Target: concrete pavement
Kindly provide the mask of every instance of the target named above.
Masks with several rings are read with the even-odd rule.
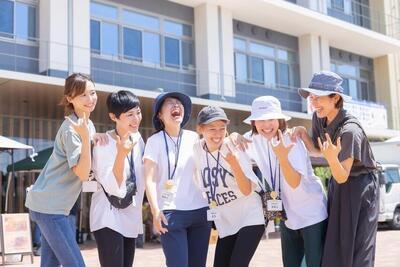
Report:
[[[376,267],[400,267],[400,231],[383,230],[379,230],[377,236]],[[272,238],[260,241],[261,242],[250,265],[252,267],[278,267],[282,266],[280,246],[280,238]],[[164,258],[160,244],[146,244],[145,249],[137,249],[135,255],[135,267],[159,267],[164,266]],[[86,242],[81,248],[83,256],[88,267],[92,267],[99,266],[96,247],[93,241]],[[40,266],[40,257],[35,257],[34,265],[28,264],[30,257],[25,257],[24,262],[27,263],[16,265],[7,265],[10,266]],[[212,266],[215,247],[215,245],[210,245],[207,263],[207,266]]]

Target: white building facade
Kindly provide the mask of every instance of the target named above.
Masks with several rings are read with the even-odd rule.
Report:
[[[307,86],[314,71],[332,70],[344,77],[344,90],[356,100],[347,107],[361,119],[370,138],[381,139],[399,135],[400,125],[399,105],[400,101],[400,3],[395,0],[223,0],[92,0],[0,0],[0,134],[34,146],[39,150],[49,147],[63,118],[63,109],[57,105],[63,93],[64,78],[74,71],[91,74],[99,91],[99,101],[92,118],[100,133],[113,126],[107,115],[105,100],[108,93],[121,89],[130,90],[140,97],[144,116],[142,130],[145,137],[151,134],[151,108],[154,98],[162,91],[179,91],[190,95],[194,104],[193,118],[203,105],[217,105],[225,108],[232,121],[230,130],[243,132],[249,129],[241,122],[248,114],[252,100],[260,95],[274,95],[281,101],[283,109],[294,119],[289,124],[310,126],[310,116],[307,112],[307,103],[298,96],[297,87]],[[0,156],[0,166],[3,170],[8,158]],[[195,126],[193,119],[188,127]]]

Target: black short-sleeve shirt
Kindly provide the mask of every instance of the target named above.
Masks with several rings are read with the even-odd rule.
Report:
[[[341,146],[342,148],[338,156],[340,162],[341,162],[351,157],[354,158],[353,165],[350,172],[350,176],[356,176],[370,172],[376,168],[376,164],[367,137],[359,124],[353,123],[347,123],[343,124],[344,121],[350,119],[353,121],[357,120],[345,110],[341,109],[333,121],[328,126],[326,122],[327,118],[318,118],[314,112],[312,122],[312,139],[315,147],[319,149],[318,142],[318,138],[319,136],[323,142],[325,139],[325,133],[328,133],[331,138],[341,137]],[[341,130],[337,129],[342,125],[343,125]],[[332,140],[332,141],[336,144],[336,140]]]

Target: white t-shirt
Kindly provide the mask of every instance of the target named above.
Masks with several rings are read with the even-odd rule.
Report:
[[[90,209],[90,228],[92,232],[107,227],[121,234],[125,237],[134,238],[143,233],[142,210],[142,205],[145,186],[143,174],[143,167],[142,158],[144,147],[143,139],[140,137],[140,133],[137,133],[139,141],[134,147],[133,152],[135,170],[137,187],[137,192],[135,198],[136,206],[130,205],[124,209],[119,209],[112,207],[105,194],[102,188],[93,194]],[[107,145],[95,146],[93,150],[92,168],[96,179],[103,187],[109,195],[124,197],[126,194],[126,180],[130,173],[130,167],[128,157],[130,158],[130,154],[125,158],[124,171],[124,176],[120,188],[118,185],[115,177],[113,173],[113,167],[117,153],[116,142],[107,132],[109,141]]]
[[[259,191],[258,179],[252,170],[250,160],[244,152],[232,149],[245,175],[252,183],[253,192],[247,196],[242,194],[234,177],[230,166],[223,158],[220,153],[219,164],[217,164],[218,156],[218,150],[208,154],[204,148],[204,139],[197,142],[194,148],[196,159],[196,168],[198,172],[198,186],[202,189],[204,197],[211,203],[213,193],[217,205],[216,209],[218,213],[219,218],[214,220],[220,238],[235,234],[242,228],[246,226],[257,225],[263,225],[264,221],[261,198],[255,191]],[[210,183],[216,186],[210,187]]]
[[[205,207],[207,206],[207,202],[202,196],[200,189],[196,186],[194,177],[195,173],[195,165],[194,160],[193,147],[198,139],[197,133],[187,130],[183,130],[179,152],[179,157],[174,175],[172,179],[176,186],[176,193],[172,201],[166,203],[161,197],[165,183],[169,179],[168,170],[168,160],[169,160],[170,170],[170,176],[173,173],[175,164],[175,159],[177,152],[176,144],[178,137],[169,137],[166,133],[164,138],[164,132],[161,131],[148,138],[143,158],[153,161],[157,166],[155,176],[158,178],[157,183],[157,194],[158,204],[161,210],[193,210]],[[169,159],[167,157],[166,147],[168,148]],[[167,147],[166,146],[165,139],[167,143]]]
[[[287,156],[291,165],[301,176],[301,181],[297,188],[293,188],[286,182],[282,170],[280,172],[280,178],[281,196],[288,219],[285,223],[288,228],[295,230],[299,229],[321,222],[327,218],[327,199],[320,179],[314,174],[309,156],[303,142],[299,138]],[[245,137],[252,140],[246,153],[256,162],[264,177],[272,189],[271,176],[271,169],[274,176],[277,159],[267,139],[258,134],[252,135],[246,132]],[[289,136],[284,133],[284,144],[287,145],[291,143]],[[278,178],[276,178],[275,187],[275,191],[278,191],[279,183]],[[269,157],[271,161],[271,168],[270,170]],[[268,147],[271,157],[268,156]],[[276,175],[279,176],[279,170]]]

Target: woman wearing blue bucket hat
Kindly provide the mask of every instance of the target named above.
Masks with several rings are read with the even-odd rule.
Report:
[[[365,267],[374,266],[376,236],[378,213],[378,182],[375,174],[376,164],[366,135],[358,120],[343,108],[343,102],[352,99],[343,93],[342,78],[333,72],[324,71],[314,74],[309,88],[299,88],[299,94],[304,98],[308,97],[314,110],[312,121],[312,133],[311,138],[304,127],[296,127],[293,132],[292,138],[300,137],[306,145],[309,151],[324,156],[332,172],[332,177],[329,184],[328,197],[328,224],[322,264],[323,267]]]
[[[153,107],[153,123],[156,133],[149,138],[146,145],[144,156],[144,167],[146,183],[146,191],[153,215],[153,222],[155,230],[161,234],[161,241],[166,260],[166,266],[199,267],[204,267],[206,262],[211,225],[207,220],[207,202],[199,188],[195,183],[194,175],[196,175],[193,147],[199,138],[196,132],[182,129],[189,121],[192,107],[190,96],[177,92],[169,92],[160,95],[156,98]]]

